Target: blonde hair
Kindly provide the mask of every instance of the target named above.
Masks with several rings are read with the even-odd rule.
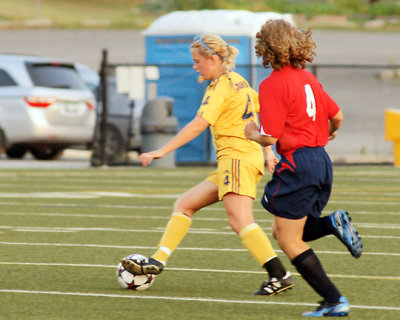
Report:
[[[256,53],[258,57],[262,57],[262,62],[265,68],[271,67],[275,70],[279,70],[286,65],[290,65],[296,68],[305,68],[307,62],[312,62],[314,58],[316,45],[311,36],[311,29],[305,30],[305,31],[298,29],[282,19],[278,19],[276,20],[269,20],[262,26],[260,31],[256,35],[257,42],[255,48]]]
[[[203,34],[202,36],[195,38],[195,39],[191,46],[191,49],[198,48],[201,55],[207,58],[214,54],[218,56],[222,61],[222,67],[229,77],[229,73],[235,66],[234,61],[239,51],[238,49],[234,47],[227,44],[220,36],[213,34]]]

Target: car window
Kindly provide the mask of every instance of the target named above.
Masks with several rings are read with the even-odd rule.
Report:
[[[14,81],[6,71],[0,69],[0,86],[16,86],[16,82]]]
[[[79,75],[72,65],[67,64],[51,63],[26,63],[28,71],[34,85],[37,86],[54,88],[77,89],[85,89],[86,87]]]

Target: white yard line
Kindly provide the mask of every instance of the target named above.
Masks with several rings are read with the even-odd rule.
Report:
[[[138,294],[133,295],[111,294],[72,292],[50,291],[21,290],[10,289],[0,289],[0,293],[29,294],[61,295],[68,296],[97,297],[109,298],[130,299],[164,300],[169,301],[185,301],[198,302],[215,303],[238,304],[251,304],[274,305],[299,306],[315,306],[315,303],[293,302],[264,301],[252,300],[240,300],[218,299],[205,298],[185,297],[161,296],[146,296]],[[384,306],[351,305],[351,308],[375,310],[384,310],[399,311],[400,307]]]
[[[9,242],[1,241],[0,245],[30,246],[44,246],[67,247],[82,247],[105,248],[130,249],[146,249],[153,250],[157,247],[133,246],[123,246],[111,245],[89,244],[79,244],[57,243],[40,243],[18,242]],[[175,250],[207,251],[236,252],[247,252],[247,249],[241,248],[242,249],[226,248],[207,248],[195,247],[197,248],[189,247],[179,247]],[[390,256],[400,256],[400,253],[369,252],[363,252],[363,256],[367,255]],[[314,252],[321,254],[330,254],[347,255],[350,253],[343,251],[316,251]],[[280,250],[274,250],[278,252],[283,252]]]
[[[128,209],[137,209],[160,210],[172,210],[172,206],[154,205],[137,205],[111,204],[113,205],[105,204],[82,204],[60,203],[31,203],[30,206],[45,207],[57,207],[80,208],[105,208]],[[370,211],[350,211],[351,215],[355,214],[358,215],[379,215],[374,209]],[[7,206],[12,205],[21,206],[21,202],[5,201],[0,201],[0,206]],[[203,211],[216,211],[225,212],[225,209],[221,207],[209,207],[201,209]],[[388,211],[381,215],[400,215],[400,211]],[[269,214],[265,209],[261,208],[254,208],[253,211],[258,212]],[[322,214],[330,214],[331,211],[324,210]]]
[[[145,194],[126,192],[107,192],[101,191],[85,192],[45,192],[17,193],[13,192],[13,193],[4,192],[0,193],[0,198],[69,198],[76,198],[80,199],[85,198],[116,197],[129,198],[168,198],[175,199],[179,197],[182,193],[174,194],[155,194],[143,193]],[[400,205],[400,201],[394,201],[356,200],[337,200],[333,199],[328,202],[331,204],[353,204],[368,205],[391,206],[397,206],[397,209]]]
[[[45,227],[37,226],[33,227],[29,226],[8,226],[0,225],[0,229],[4,229],[19,232],[78,232],[87,231],[91,232],[95,231],[114,232],[152,232],[159,233],[164,232],[164,228],[133,229],[133,228],[126,229],[118,228],[92,227]],[[191,228],[188,233],[227,235],[237,235],[232,231],[218,231],[217,229],[207,228]],[[383,229],[390,229],[395,230],[400,229],[400,225],[394,224],[379,224],[375,223],[371,224],[365,223],[358,223],[356,228]],[[20,214],[8,214],[10,215],[59,216],[63,216],[92,218],[96,217],[101,218],[105,218],[101,215],[83,214],[60,214],[52,213],[24,214],[18,213]],[[110,215],[105,217],[115,219],[119,218],[124,219],[153,219],[168,220],[169,216],[130,216],[114,216]],[[363,234],[362,238],[381,239],[394,239],[392,240],[400,239],[400,236],[370,235]],[[207,218],[199,217],[195,220],[202,221],[215,221],[226,222],[228,218]],[[258,224],[264,222],[271,223],[273,220],[267,220],[257,219]],[[271,230],[271,227],[263,227],[263,230]],[[230,229],[230,227],[226,227],[223,229]]]
[[[108,265],[86,264],[80,264],[58,263],[46,263],[42,262],[38,263],[28,262],[12,262],[0,261],[0,265],[15,265],[13,266],[21,265],[38,266],[61,267],[94,268],[116,268],[116,265]],[[166,267],[165,270],[174,271],[198,272],[217,273],[228,273],[251,274],[265,274],[265,271],[234,270],[203,269],[195,268],[176,268]],[[364,279],[369,280],[380,280],[399,281],[400,277],[386,276],[360,275],[348,275],[334,274],[330,274],[327,276],[334,278]],[[300,276],[300,274],[296,273],[291,273],[296,276]]]

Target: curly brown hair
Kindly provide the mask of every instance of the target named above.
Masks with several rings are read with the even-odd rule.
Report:
[[[256,35],[256,44],[255,48],[257,57],[262,57],[262,63],[265,68],[271,67],[275,70],[279,70],[286,65],[291,65],[296,68],[305,68],[307,62],[312,62],[314,58],[315,52],[316,44],[311,37],[311,29],[303,30],[298,29],[286,21],[281,19],[267,21]]]

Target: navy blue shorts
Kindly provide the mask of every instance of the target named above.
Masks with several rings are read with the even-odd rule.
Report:
[[[299,219],[310,215],[316,218],[320,216],[329,199],[331,193],[333,177],[332,163],[328,155],[323,147],[317,147],[313,148],[307,147],[296,150],[293,154],[293,163],[283,156],[276,167],[271,181],[267,183],[261,202],[265,209],[277,216],[288,219]]]

